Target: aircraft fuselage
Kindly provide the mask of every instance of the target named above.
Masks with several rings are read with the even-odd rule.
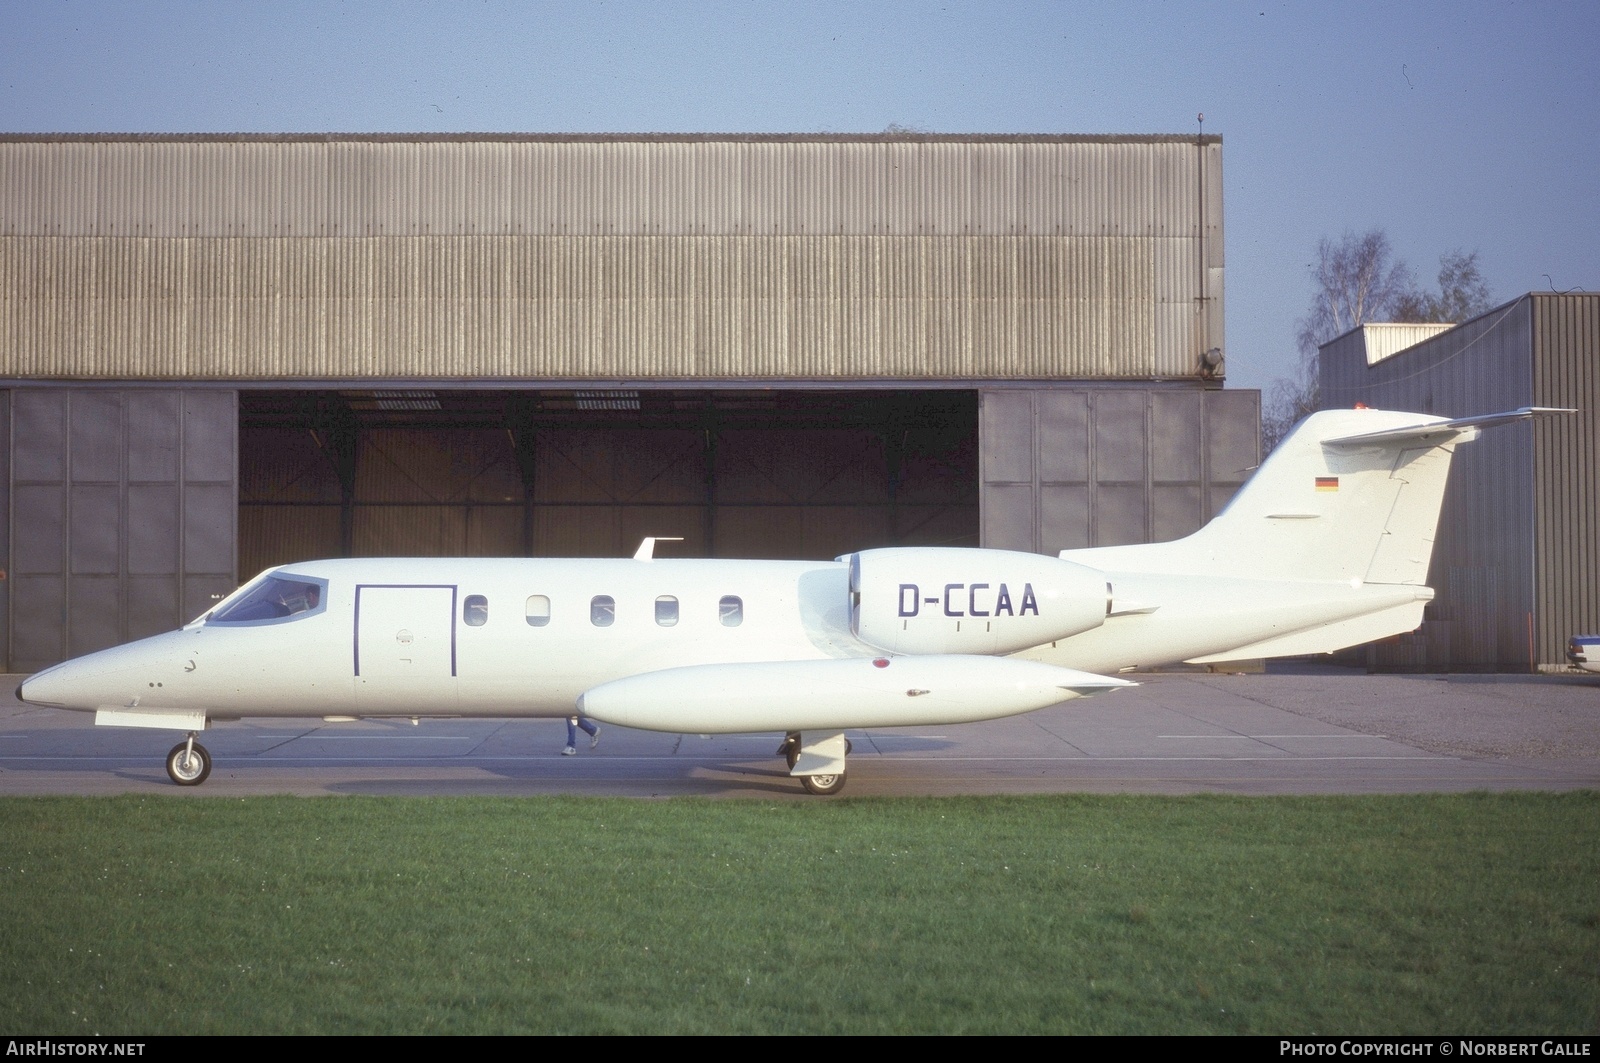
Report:
[[[214,719],[247,716],[567,716],[583,691],[607,681],[659,669],[697,664],[825,658],[850,652],[837,638],[846,628],[846,566],[836,563],[718,561],[708,581],[702,562],[674,560],[364,559],[320,561],[284,567],[281,574],[315,583],[321,595],[316,607],[293,615],[228,622],[203,618],[185,628],[94,654],[40,673],[25,683],[28,701],[79,710],[203,710]]]

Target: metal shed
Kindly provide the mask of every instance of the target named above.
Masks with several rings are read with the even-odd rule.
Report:
[[[1530,293],[1455,327],[1371,325],[1353,330],[1320,348],[1319,365],[1322,400],[1328,406],[1368,405],[1458,417],[1532,405],[1578,410],[1492,431],[1459,452],[1444,505],[1430,577],[1437,594],[1418,633],[1370,648],[1370,662],[1377,667],[1436,671],[1562,669],[1568,636],[1600,630],[1600,442],[1596,419],[1600,404],[1600,294]],[[1396,350],[1395,329],[1413,329],[1415,342]]]

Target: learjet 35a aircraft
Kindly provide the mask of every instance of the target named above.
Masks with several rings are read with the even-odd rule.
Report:
[[[1317,413],[1300,424],[1214,521],[1175,542],[1062,551],[1059,558],[997,549],[874,548],[826,562],[654,558],[648,538],[633,559],[340,559],[283,565],[266,571],[182,629],[69,661],[29,677],[17,693],[31,704],[94,712],[96,724],[188,731],[167,757],[168,774],[180,786],[205,781],[212,757],[194,738],[213,722],[250,717],[562,717],[579,713],[608,724],[678,733],[780,732],[791,773],[813,794],[835,794],[845,780],[848,729],[961,723],[1004,717],[1134,684],[1114,675],[1148,667],[1323,653],[1417,628],[1433,591],[1424,584],[1453,450],[1486,427],[1541,412],[1528,409],[1464,420],[1364,409]]]

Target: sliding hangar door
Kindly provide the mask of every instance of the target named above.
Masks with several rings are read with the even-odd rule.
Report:
[[[1219,137],[759,136],[0,137],[0,409],[5,435],[1,663],[16,672],[183,623],[261,567],[310,557],[384,555],[625,556],[647,535],[683,537],[661,549],[676,556],[821,557],[887,544],[981,546],[1042,551],[1179,536],[1213,515],[1257,462],[1258,394],[1224,390]]]

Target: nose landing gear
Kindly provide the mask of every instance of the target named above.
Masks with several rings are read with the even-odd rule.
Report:
[[[170,779],[179,786],[194,786],[204,782],[209,775],[212,765],[211,755],[204,747],[195,741],[195,732],[190,732],[186,740],[175,746],[167,755],[166,769]]]

